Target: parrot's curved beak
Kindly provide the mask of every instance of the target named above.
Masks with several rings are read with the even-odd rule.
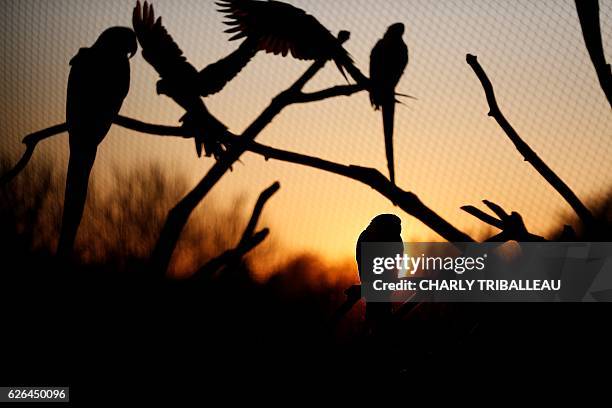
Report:
[[[138,49],[137,42],[135,41],[132,46],[128,49],[128,59],[130,59],[136,54]]]
[[[128,53],[128,59],[130,59],[137,53],[138,47],[138,42],[136,36],[132,31],[131,33],[129,42]]]

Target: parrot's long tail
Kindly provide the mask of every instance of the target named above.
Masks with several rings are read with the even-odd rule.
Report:
[[[72,254],[77,233],[82,217],[87,196],[88,184],[89,178],[96,156],[96,147],[84,150],[74,151],[71,150],[67,174],[63,213],[61,229],[57,252],[59,259],[69,259]]]
[[[384,131],[385,147],[390,179],[391,183],[395,184],[394,158],[393,141],[394,123],[395,105],[395,101],[389,101],[382,104],[383,128]]]
[[[213,94],[222,90],[226,84],[236,77],[255,55],[258,51],[257,44],[254,40],[247,38],[237,49],[222,59],[205,67],[199,74],[200,90],[200,95],[205,96]]]

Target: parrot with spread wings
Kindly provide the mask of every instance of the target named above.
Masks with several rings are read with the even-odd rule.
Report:
[[[157,71],[161,78],[157,84],[157,93],[168,96],[184,109],[186,113],[181,119],[184,127],[193,133],[195,141],[197,154],[201,156],[203,146],[207,156],[213,156],[218,159],[224,150],[224,146],[219,140],[227,131],[226,126],[211,114],[202,100],[200,96],[207,96],[222,90],[226,84],[238,74],[254,54],[250,45],[246,44],[227,57],[199,71],[189,63],[181,50],[162,24],[161,17],[155,18],[153,6],[144,1],[144,6],[138,1],[133,13],[133,27],[142,49],[142,54],[145,60]]]
[[[229,20],[224,23],[231,27],[224,32],[233,34],[229,41],[245,38],[245,42],[250,44],[255,50],[285,56],[289,54],[298,60],[333,60],[342,74],[346,78],[345,70],[359,84],[367,88],[368,80],[355,65],[350,55],[343,47],[340,40],[336,37],[313,16],[308,14],[303,10],[289,4],[280,1],[236,0],[219,0],[216,4],[221,7],[219,11],[225,14]]]
[[[137,52],[137,42],[134,32],[126,27],[111,27],[103,32],[90,48],[81,48],[77,54],[70,62],[71,67],[67,87],[66,118],[69,137],[70,154],[67,174],[62,222],[57,252],[59,257],[66,258],[70,257],[84,210],[87,194],[89,177],[95,161],[98,146],[105,137],[117,115],[128,92],[130,84],[130,68],[129,59]]]
[[[402,38],[404,31],[404,26],[401,22],[390,26],[384,36],[377,43],[371,52],[370,61],[370,101],[376,110],[382,110],[385,145],[390,181],[395,184],[393,141],[394,124],[396,97],[395,89],[408,63],[408,49]]]

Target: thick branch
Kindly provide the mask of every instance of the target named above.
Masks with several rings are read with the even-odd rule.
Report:
[[[555,188],[574,210],[585,225],[590,226],[594,224],[593,217],[590,211],[570,188],[529,146],[518,134],[504,116],[501,111],[497,103],[492,84],[481,66],[478,62],[476,56],[468,54],[466,60],[482,84],[490,110],[488,115],[494,118],[513,143],[518,151],[523,155],[524,159],[530,163],[546,180],[550,184]]]
[[[473,239],[453,226],[424,204],[420,200],[414,193],[405,191],[393,184],[376,169],[352,165],[344,165],[320,158],[274,148],[254,142],[249,146],[249,151],[260,154],[267,159],[272,159],[297,164],[322,170],[340,175],[360,182],[367,185],[381,194],[397,205],[403,210],[421,221],[450,242],[471,242]]]
[[[609,102],[612,108],[612,70],[610,64],[606,63],[603,47],[600,23],[598,0],[576,0],[576,7],[586,47],[593,64],[601,86]]]

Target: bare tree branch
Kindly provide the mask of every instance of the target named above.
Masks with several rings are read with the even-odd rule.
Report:
[[[320,60],[314,62],[294,84],[274,98],[270,104],[252,123],[242,134],[238,141],[225,152],[196,186],[173,208],[169,212],[151,257],[151,269],[155,275],[165,276],[170,260],[182,231],[194,209],[213,187],[242,155],[248,149],[249,145],[274,118],[286,107],[295,102],[295,98],[300,94],[305,84],[326,64],[327,60]]]
[[[38,143],[39,142],[45,139],[63,132],[67,131],[67,125],[64,123],[52,126],[48,128],[35,132],[24,137],[23,142],[26,146],[26,150],[16,165],[10,170],[0,177],[0,186],[7,184],[17,176],[26,166],[31,158]]]
[[[407,213],[418,219],[444,238],[452,242],[470,242],[474,241],[470,236],[460,231],[422,203],[414,193],[405,191],[393,184],[376,169],[351,165],[345,165],[320,158],[275,148],[252,141],[248,146],[248,151],[261,155],[267,160],[272,159],[314,168],[343,176],[368,185],[394,203]],[[181,127],[174,128],[162,126],[156,129],[157,125],[151,125],[132,120],[128,122],[122,119],[122,125],[129,125],[130,129],[141,131],[145,131],[145,129],[163,131],[164,135],[184,136]],[[235,136],[222,141],[230,145],[237,143],[242,138]],[[163,132],[154,132],[158,134]]]
[[[349,178],[369,186],[394,203],[407,213],[418,219],[446,239],[452,242],[470,242],[474,241],[470,236],[457,229],[424,204],[420,200],[414,193],[403,190],[392,183],[376,169],[352,165],[344,165],[320,158],[266,146],[255,142],[249,147],[249,151],[260,154],[266,158],[297,164],[322,170]]]
[[[336,86],[323,90],[315,92],[309,93],[302,93],[304,92],[297,93],[293,100],[293,103],[305,103],[319,101],[330,98],[340,96],[349,96],[366,89],[360,85],[355,84],[353,85],[346,85]]]
[[[204,265],[194,274],[193,278],[199,278],[211,276],[222,269],[230,265],[235,265],[239,263],[245,255],[257,246],[262,243],[269,233],[267,228],[257,232],[254,231],[262,212],[263,208],[269,199],[279,190],[280,186],[279,182],[276,182],[261,193],[255,205],[249,221],[236,247],[226,251],[219,256],[211,260]]]
[[[254,208],[250,219],[244,231],[241,239],[237,246],[239,246],[245,243],[251,238],[254,234],[255,229],[260,217],[264,206],[269,199],[280,189],[280,182],[276,182],[262,192],[259,197]]]
[[[0,177],[0,186],[8,183],[12,180],[26,167],[30,160],[38,143],[53,136],[63,133],[67,131],[67,123],[60,123],[25,136],[22,142],[26,145],[26,150],[15,166]],[[162,136],[175,136],[185,138],[192,138],[193,134],[183,127],[160,125],[147,123],[139,120],[124,116],[118,115],[114,122],[115,124],[125,128],[147,134]],[[349,96],[365,89],[359,85],[341,85],[310,93],[305,93],[299,92],[294,95],[292,103],[305,103],[318,101],[338,96]]]
[[[575,0],[576,7],[586,47],[592,61],[602,89],[604,92],[611,107],[612,107],[612,68],[606,61],[604,52],[600,25],[599,8],[598,0]]]
[[[494,227],[499,229],[503,229],[503,222],[500,220],[471,205],[461,206],[462,210],[473,216],[483,222]]]
[[[352,94],[362,89],[357,86],[338,86],[325,90],[308,94],[302,92],[304,85],[325,65],[326,61],[316,61],[291,87],[280,93],[249,127],[243,133],[240,137],[228,135],[231,144],[229,150],[218,160],[204,177],[168,214],[151,258],[151,267],[156,275],[165,275],[173,252],[179,237],[191,213],[210,190],[242,155],[247,150],[261,154],[267,159],[272,158],[313,167],[343,175],[366,184],[379,192],[408,213],[416,217],[449,241],[474,241],[471,237],[457,229],[421,202],[415,194],[404,191],[391,183],[377,170],[363,167],[342,165],[326,160],[272,148],[255,143],[254,140],[265,127],[286,107],[292,104],[320,100],[330,97]],[[121,116],[116,119],[117,124],[137,131],[166,136],[192,137],[184,128],[154,125]],[[51,133],[66,130],[50,129]]]
[[[114,122],[115,124],[128,129],[147,134],[163,136],[175,136],[185,138],[193,138],[193,133],[182,127],[151,124],[138,120],[124,116],[118,115]]]
[[[590,211],[570,188],[529,146],[517,133],[502,113],[497,103],[492,84],[481,66],[478,62],[476,56],[467,53],[466,60],[482,84],[490,110],[488,115],[494,118],[513,143],[518,151],[523,155],[524,159],[530,163],[546,180],[550,184],[555,188],[574,210],[585,225],[590,226],[594,225],[594,218]]]
[[[474,241],[468,235],[458,230],[424,205],[413,193],[407,192],[392,184],[376,169],[351,165],[344,165],[320,158],[275,148],[252,141],[248,147],[248,151],[262,156],[267,160],[271,159],[300,165],[325,171],[343,176],[365,184],[377,191],[408,213],[421,221],[447,240],[457,242],[465,242]],[[154,135],[187,138],[192,136],[181,127],[151,124],[119,115],[114,123],[131,130]],[[46,138],[53,135],[48,131],[54,128],[60,129],[56,134],[66,130],[61,124],[37,133],[47,132]],[[231,136],[223,143],[236,144],[241,140],[239,136]],[[45,138],[37,138],[37,142]],[[35,147],[35,142],[31,148]]]
[[[522,216],[518,212],[513,212],[509,214],[499,205],[487,200],[483,200],[483,203],[496,214],[498,218],[494,217],[475,207],[470,205],[461,207],[461,209],[467,212],[482,221],[503,231],[502,232],[487,239],[486,242],[504,242],[509,240],[513,240],[521,242],[536,242],[547,241],[543,237],[530,233],[525,226]]]
[[[217,257],[211,260],[201,267],[192,277],[192,279],[200,279],[208,277],[218,272],[227,266],[241,259],[249,252],[257,246],[262,243],[269,234],[269,230],[265,228],[252,236],[242,245],[224,252]]]

